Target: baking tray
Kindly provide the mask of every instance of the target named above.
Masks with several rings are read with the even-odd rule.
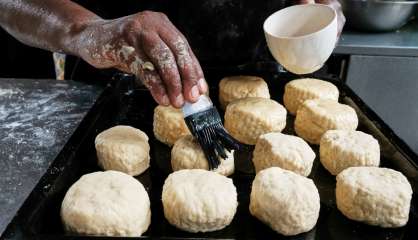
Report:
[[[130,125],[146,132],[150,138],[151,152],[151,168],[136,178],[146,187],[151,200],[152,216],[151,225],[141,238],[180,239],[334,239],[342,240],[349,239],[365,239],[369,240],[380,239],[418,239],[417,193],[418,177],[417,157],[400,138],[341,81],[333,76],[319,77],[334,83],[340,89],[340,101],[355,108],[359,117],[359,130],[369,133],[378,139],[381,146],[381,166],[393,168],[404,173],[412,184],[414,192],[411,207],[409,223],[403,228],[387,229],[370,226],[347,219],[337,209],[335,203],[335,178],[322,167],[317,156],[309,177],[313,179],[320,193],[321,205],[320,215],[316,226],[311,231],[291,237],[285,237],[276,233],[249,214],[249,195],[254,174],[251,159],[251,151],[235,153],[236,172],[231,176],[237,189],[239,205],[235,216],[231,224],[223,230],[207,233],[188,233],[177,229],[169,224],[164,218],[161,200],[161,193],[163,182],[171,170],[170,163],[170,148],[159,142],[153,137],[152,128],[153,109],[156,106],[148,91],[142,88],[136,88],[132,77],[120,75],[105,91],[94,106],[28,198],[3,235],[4,239],[81,239],[92,238],[109,239],[111,238],[78,236],[64,233],[59,214],[61,202],[67,190],[81,175],[99,170],[94,145],[94,138],[99,132],[118,124]],[[298,76],[282,72],[273,64],[254,64],[232,69],[210,69],[204,74],[214,87],[210,89],[211,99],[217,104],[217,83],[223,76],[242,74],[260,75],[267,81],[272,98],[281,103],[285,84]],[[294,117],[289,115],[284,133],[294,134],[293,127]],[[313,145],[313,149],[318,157],[318,146]]]

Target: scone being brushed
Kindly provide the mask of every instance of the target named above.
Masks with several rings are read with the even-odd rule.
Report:
[[[171,164],[173,171],[176,171],[184,169],[200,169],[209,170],[209,166],[203,151],[196,139],[191,135],[187,135],[177,140],[172,149],[171,154]],[[227,157],[226,159],[220,159],[221,163],[217,168],[212,171],[227,176],[233,174],[234,170],[234,152],[233,150],[230,152],[226,151]]]
[[[391,228],[404,226],[408,221],[410,209],[410,204],[412,196],[412,188],[406,177],[402,173],[388,168],[368,167],[352,167],[343,171],[337,175],[336,194],[336,201],[338,209],[348,218],[368,224],[378,226]]]
[[[333,100],[338,103],[339,92],[336,86],[329,82],[317,79],[309,78],[305,78],[303,79],[299,79],[293,80],[286,84],[283,99],[284,104],[286,108],[291,114],[295,115],[298,108],[302,105],[304,101],[311,99],[326,99]]]
[[[277,102],[273,100],[264,98],[245,98],[234,101],[227,106],[225,114],[225,127],[232,136],[239,141],[246,144],[253,145],[256,143],[258,137],[263,134],[271,132],[280,132],[285,128],[286,122],[286,116],[287,112],[285,108]]]
[[[170,106],[158,106],[154,109],[153,122],[153,131],[155,136],[159,141],[168,145],[168,146],[172,146],[178,139],[186,135],[191,134],[184,120],[184,117],[181,109],[177,109]]]
[[[379,166],[380,160],[380,149],[378,141],[372,136],[361,131],[347,130],[328,130],[322,137],[320,143],[320,160],[322,164],[332,175],[336,175],[347,168],[357,166]]]
[[[295,123],[295,131],[300,137],[313,144],[319,144],[322,136],[326,131],[335,129],[354,130],[358,127],[358,120],[357,115],[354,109],[347,105],[338,103],[333,100],[315,99],[313,100],[306,100],[297,111]]]
[[[97,135],[95,141],[95,146],[97,154],[99,166],[105,170],[115,170],[123,172],[133,176],[138,175],[145,171],[149,166],[150,158],[149,154],[150,148],[148,141],[148,137],[145,133],[138,129],[128,126],[119,125],[106,130]]]
[[[303,139],[296,136],[288,135],[277,132],[270,133],[264,134],[258,138],[253,155],[253,161],[256,172],[274,166],[295,172],[303,176],[307,176],[310,174],[314,160],[316,155],[308,144]]]
[[[266,82],[262,78],[255,76],[232,76],[230,77],[226,77],[221,80],[219,84],[219,99],[222,109],[225,109],[228,104],[233,101],[238,99],[250,97],[255,97],[270,98],[268,86]]]
[[[206,232],[219,230],[229,225],[234,217],[238,205],[236,188],[233,184],[231,179],[211,171],[196,169],[190,170],[182,170],[171,173],[165,181],[162,194],[162,201],[164,209],[164,214],[169,223],[184,231],[193,232]]]
[[[276,167],[272,167],[262,170],[257,174],[253,183],[250,198],[250,213],[257,218],[268,225],[277,232],[286,236],[296,235],[310,230],[315,226],[319,216],[320,206],[320,200],[318,191],[312,180],[287,170]]]
[[[70,187],[65,196],[61,206],[61,217],[66,231],[83,235],[110,236],[139,237],[146,231],[151,221],[151,216],[150,201],[147,192],[141,183],[133,177],[118,171],[106,171],[104,172],[95,172],[84,175]]]

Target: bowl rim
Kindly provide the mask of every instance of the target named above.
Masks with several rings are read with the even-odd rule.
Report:
[[[275,38],[286,39],[300,39],[307,38],[313,35],[321,32],[324,31],[331,26],[334,22],[335,21],[337,21],[337,14],[335,10],[331,7],[327,5],[323,4],[319,4],[315,3],[316,4],[303,4],[295,5],[281,9],[269,15],[265,20],[263,24],[263,29],[265,33],[266,34]],[[294,36],[279,36],[272,34],[268,31],[266,29],[266,24],[269,19],[280,12],[289,8],[299,7],[303,6],[307,6],[309,5],[314,5],[319,7],[328,8],[326,9],[332,10],[333,16],[332,20],[325,26],[319,30],[305,35],[292,37]]]

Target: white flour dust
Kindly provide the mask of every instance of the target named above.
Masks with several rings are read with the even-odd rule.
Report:
[[[132,56],[135,52],[135,48],[134,48],[130,46],[123,45],[120,49],[119,51],[118,49],[118,54],[121,54],[124,60],[127,60],[132,57]]]
[[[192,64],[192,62],[193,62],[189,52],[189,48],[187,44],[185,43],[183,39],[179,38],[178,38],[176,42],[174,42],[174,45],[178,54],[177,57],[177,63],[180,68],[185,68]]]
[[[167,46],[159,44],[161,45],[159,45],[154,46],[151,50],[151,55],[155,58],[159,68],[162,71],[169,71],[177,68],[176,62],[174,57],[170,50]]]

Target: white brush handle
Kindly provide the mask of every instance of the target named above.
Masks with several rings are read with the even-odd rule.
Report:
[[[186,117],[187,117],[198,112],[201,112],[207,110],[212,107],[213,107],[213,104],[209,97],[208,97],[205,95],[201,95],[199,98],[199,100],[197,102],[193,103],[186,102],[182,108],[182,110],[185,118]]]

